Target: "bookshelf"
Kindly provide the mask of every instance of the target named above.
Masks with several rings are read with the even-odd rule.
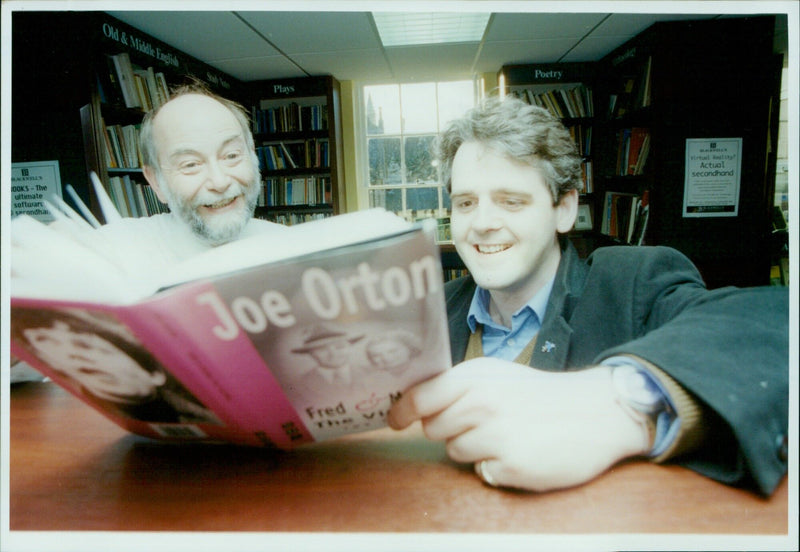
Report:
[[[560,117],[573,134],[584,161],[585,184],[580,197],[579,222],[570,237],[583,257],[599,246],[618,244],[669,245],[691,257],[710,287],[763,285],[769,283],[772,203],[774,181],[781,58],[773,54],[774,16],[757,16],[657,23],[594,63],[549,63],[503,66],[497,78],[504,91],[544,107]],[[586,110],[586,102],[574,102],[575,97],[591,97],[593,110]]]
[[[95,45],[88,57],[88,74],[90,101],[79,109],[87,173],[93,171],[98,175],[121,214],[132,217],[145,216],[166,211],[167,207],[159,202],[143,176],[138,141],[139,127],[145,112],[164,103],[169,98],[169,88],[190,79],[201,80],[213,90],[229,98],[247,104],[246,90],[242,83],[127,25],[106,14],[93,14],[83,20],[90,43]],[[91,209],[98,218],[102,217],[94,192],[90,191]]]
[[[774,153],[769,147],[778,139],[775,112],[779,95],[781,60],[772,55],[773,16],[656,23],[597,62],[595,138],[595,220],[599,222],[600,239],[612,243],[641,243],[673,246],[694,260],[709,286],[769,284],[770,264],[771,199],[774,187]],[[643,238],[628,233],[637,222],[635,201],[644,199],[648,223]]]
[[[559,117],[570,132],[582,159],[583,187],[580,193],[581,210],[579,214],[580,222],[569,236],[583,257],[597,246],[595,237],[598,220],[594,215],[595,193],[594,143],[595,123],[597,115],[595,93],[596,63],[541,63],[537,64],[504,65],[498,73],[498,81],[506,94],[518,97],[530,104],[542,107]]]
[[[256,216],[285,224],[293,224],[337,214],[344,205],[340,85],[333,76],[322,76],[264,81],[248,82],[255,100],[252,106],[253,131],[261,167],[263,189],[256,212]]]
[[[583,185],[582,195],[592,194],[594,190],[593,179],[593,171],[592,138],[595,116],[594,85],[594,65],[590,63],[555,63],[551,64],[503,65],[498,75],[498,81],[505,84],[505,93],[518,97],[530,104],[542,107],[561,119],[570,132],[583,161]]]

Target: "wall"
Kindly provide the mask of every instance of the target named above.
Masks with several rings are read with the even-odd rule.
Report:
[[[85,203],[89,204],[89,192],[81,130],[80,107],[89,102],[90,94],[86,56],[80,54],[85,51],[85,45],[81,43],[81,19],[70,13],[51,14],[34,12],[14,12],[12,16],[12,102],[11,113],[12,123],[11,162],[58,160],[62,186],[71,183]]]
[[[776,170],[775,187],[775,204],[781,206],[788,221],[788,198],[789,186],[788,169],[789,165],[788,140],[789,131],[788,120],[788,99],[789,93],[788,68],[784,67],[782,71],[780,98],[780,107]]]
[[[345,187],[345,204],[342,212],[351,212],[359,209],[358,200],[358,178],[359,174],[356,157],[357,139],[355,131],[358,111],[356,84],[352,81],[340,81],[341,105],[342,145],[344,163],[343,178],[343,183]]]

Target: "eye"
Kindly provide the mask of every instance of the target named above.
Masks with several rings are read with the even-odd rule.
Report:
[[[529,202],[525,199],[520,197],[514,196],[507,196],[500,199],[498,203],[505,209],[511,211],[519,210],[527,206]]]
[[[223,160],[229,164],[234,164],[240,161],[243,156],[243,152],[240,150],[233,150],[226,152],[223,156]]]
[[[179,165],[179,169],[182,173],[187,174],[195,174],[199,172],[201,167],[201,163],[197,160],[184,160]]]
[[[94,348],[86,339],[82,338],[77,338],[73,340],[73,346],[78,349],[90,350]]]
[[[473,198],[462,198],[454,201],[453,206],[457,209],[461,211],[467,211],[475,207],[477,203]]]

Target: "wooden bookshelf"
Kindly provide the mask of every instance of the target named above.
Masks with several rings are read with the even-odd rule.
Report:
[[[570,132],[583,161],[583,180],[584,184],[581,194],[586,196],[594,192],[593,175],[593,138],[595,114],[594,85],[595,75],[595,65],[591,63],[549,63],[543,64],[509,65],[503,66],[498,74],[498,80],[505,83],[505,93],[518,97],[530,104],[542,107],[561,119]]]
[[[591,210],[582,220],[591,220],[591,230],[575,230],[569,234],[583,256],[599,246],[615,244],[639,244],[668,245],[681,250],[695,262],[709,286],[769,284],[771,215],[774,180],[775,152],[771,145],[776,143],[781,60],[773,55],[774,16],[762,16],[657,23],[594,63],[553,63],[503,66],[498,76],[508,92],[549,109],[572,129],[585,164],[592,168],[579,202]],[[705,142],[712,148],[730,144],[737,150],[725,153],[737,163],[726,192],[716,192],[715,183],[705,183],[698,175],[711,175],[711,171],[690,171],[693,149]],[[570,91],[591,89],[594,111],[581,113],[569,108]]]
[[[582,219],[590,226],[578,225],[569,235],[581,255],[586,257],[598,244],[596,236],[599,219],[595,216],[594,153],[596,109],[595,84],[596,63],[541,63],[503,66],[498,74],[498,82],[504,83],[504,93],[520,98],[532,105],[543,107],[559,118],[570,131],[582,160],[583,184],[579,200],[582,206],[589,206],[589,216]],[[585,212],[581,211],[582,218]]]
[[[93,44],[88,65],[90,95],[89,102],[80,108],[80,115],[87,173],[92,171],[96,173],[123,216],[144,216],[166,211],[167,207],[159,202],[143,176],[138,141],[139,127],[145,112],[162,104],[168,99],[170,87],[192,80],[199,80],[221,95],[244,104],[249,103],[245,85],[230,77],[106,14],[89,14],[82,20],[89,43]],[[95,215],[102,220],[102,216],[94,193],[90,190],[91,208]]]
[[[340,84],[333,76],[314,77],[248,82],[254,99],[252,109],[253,130],[262,173],[263,192],[256,212],[259,217],[287,224],[292,224],[338,214],[344,205]]]
[[[625,235],[602,230],[602,221],[623,216],[607,199],[615,197],[648,197],[649,219],[643,243],[673,246],[688,255],[699,267],[709,286],[769,284],[769,248],[774,172],[769,145],[777,142],[777,125],[772,122],[779,95],[780,63],[772,54],[774,17],[752,17],[657,23],[607,55],[597,65],[595,139],[595,220],[601,222],[599,229],[610,243],[629,243]],[[712,148],[732,140],[741,148],[732,153],[725,171],[731,173],[730,182],[705,182],[692,171],[691,150],[698,142]],[[705,206],[692,210],[683,201],[706,185]],[[727,185],[716,197],[711,191]],[[620,203],[622,211],[630,204],[625,200]]]

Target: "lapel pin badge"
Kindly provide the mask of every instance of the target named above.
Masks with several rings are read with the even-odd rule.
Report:
[[[550,341],[546,341],[542,348],[541,347],[542,352],[549,353],[553,351],[556,347],[554,343]]]

